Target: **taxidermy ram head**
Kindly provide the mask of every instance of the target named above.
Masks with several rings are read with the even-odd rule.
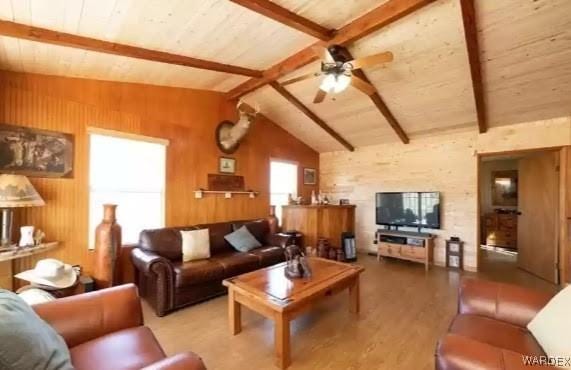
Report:
[[[219,124],[216,130],[216,141],[219,148],[225,153],[230,154],[235,152],[238,148],[241,141],[247,133],[251,125],[254,121],[259,111],[258,107],[255,109],[240,100],[237,105],[239,116],[238,122],[235,124],[229,121],[224,121]]]

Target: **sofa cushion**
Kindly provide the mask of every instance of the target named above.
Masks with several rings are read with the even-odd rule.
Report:
[[[70,354],[64,340],[53,328],[40,318],[30,306],[14,293],[0,288],[0,369],[30,369],[59,370],[72,370],[73,366],[70,360]]]
[[[72,362],[76,370],[100,370],[104,369],[123,370],[139,369],[162,359],[166,356],[149,328],[142,326],[123,330],[109,334],[81,344],[70,349]]]
[[[280,247],[270,246],[272,247],[263,247],[254,249],[248,252],[248,253],[253,255],[257,257],[261,266],[264,267],[273,265],[284,261],[285,259],[284,249]]]
[[[224,267],[224,272],[225,278],[232,277],[247,272],[254,270],[259,268],[259,259],[255,256],[247,253],[237,252],[231,252],[218,255],[211,257],[211,261],[212,260],[220,264]]]
[[[571,286],[567,286],[553,297],[538,313],[531,321],[527,327],[534,336],[548,356],[553,357],[571,358],[571,321],[568,316],[571,311]]]
[[[170,260],[182,260],[182,238],[180,232],[182,230],[193,230],[198,228],[192,226],[180,227],[143,230],[139,236],[139,247],[144,250],[148,250],[157,254]]]
[[[234,250],[228,242],[224,238],[225,236],[233,231],[231,222],[222,222],[220,223],[204,224],[196,225],[196,228],[207,228],[209,231],[210,247],[210,251],[211,255],[213,255],[226,252],[230,252]]]
[[[215,281],[223,279],[225,275],[223,266],[215,261],[212,259],[201,260],[186,262],[179,262],[172,264],[175,272],[175,284],[177,287],[193,285]]]
[[[481,316],[469,314],[461,314],[456,316],[451,325],[449,332],[455,334],[470,338],[499,348],[527,355],[531,355],[544,356],[544,352],[528,330],[524,328],[497,320]]]
[[[267,219],[259,219],[261,220],[245,221],[239,221],[233,223],[233,230],[237,230],[244,225],[256,239],[262,244],[266,244],[266,238],[269,232],[269,224]]]
[[[251,250],[262,246],[260,242],[253,236],[245,226],[240,227],[240,228],[225,236],[225,238],[237,251],[242,252],[247,252]]]
[[[206,259],[210,257],[210,252],[209,233],[208,229],[199,229],[197,230],[181,230],[183,257],[183,262],[196,261],[194,260]]]

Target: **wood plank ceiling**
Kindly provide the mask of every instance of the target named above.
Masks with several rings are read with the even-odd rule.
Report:
[[[249,69],[228,71],[279,77],[278,81],[251,92],[243,97],[251,105],[257,104],[264,114],[320,152],[398,141],[406,142],[421,136],[459,130],[473,130],[526,121],[571,115],[571,0],[437,0],[433,2],[420,0],[300,0],[293,3],[288,0],[222,0],[197,1],[175,0],[0,0],[0,20],[178,55],[185,59],[194,58],[223,64],[208,70],[129,57],[38,42],[23,38],[0,36],[0,69],[48,74],[215,90],[238,96],[249,76],[219,72],[229,66]],[[348,51],[356,58],[387,50],[394,54],[394,62],[363,70],[378,92],[377,100],[351,88],[338,95],[329,95],[321,105],[312,103],[320,79],[306,80],[280,89],[279,82],[320,69],[316,57],[307,48],[316,43],[326,43],[331,35],[337,40],[349,40]],[[404,18],[388,18],[363,38],[353,37],[371,25],[371,17],[376,21],[399,9],[404,9]],[[297,53],[294,63],[307,64],[284,75],[280,62]]]

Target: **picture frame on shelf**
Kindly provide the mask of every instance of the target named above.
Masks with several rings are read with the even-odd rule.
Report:
[[[304,181],[304,185],[316,185],[317,183],[317,173],[316,169],[310,168],[304,168],[303,177]]]
[[[235,158],[225,157],[220,157],[219,162],[219,171],[220,173],[229,174],[235,174],[236,172],[236,160]]]

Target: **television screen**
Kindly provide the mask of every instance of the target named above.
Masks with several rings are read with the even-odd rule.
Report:
[[[440,194],[437,192],[401,192],[397,193],[376,193],[376,223],[380,225],[422,227],[440,229]]]

